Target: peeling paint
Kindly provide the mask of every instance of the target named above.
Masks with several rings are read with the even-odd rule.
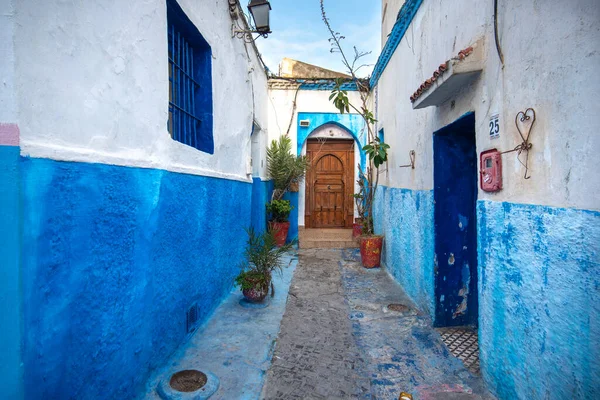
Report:
[[[468,113],[459,119],[434,133],[434,178],[435,252],[448,261],[438,266],[439,272],[445,279],[436,278],[435,289],[437,297],[444,293],[445,302],[436,304],[435,325],[442,326],[477,324],[477,279],[470,279],[471,276],[477,277],[476,225],[469,222],[476,218],[476,201],[477,195],[476,178],[477,174],[475,140],[475,117],[473,113]],[[465,268],[471,269],[465,273]]]
[[[448,265],[453,266],[455,262],[455,258],[453,253],[450,253],[450,255],[448,259]]]
[[[433,225],[433,191],[416,191],[379,185],[374,206],[374,217],[376,233],[385,235],[385,244],[382,254],[382,264],[389,272],[405,289],[410,298],[427,314],[432,315],[434,311],[434,305],[437,300],[434,293],[434,281],[438,271],[438,259],[434,252]]]
[[[585,399],[600,398],[600,358],[598,354],[600,339],[597,321],[600,321],[600,301],[597,296],[600,285],[600,212],[534,205],[480,201],[478,207],[479,258],[481,274],[480,312],[487,317],[480,319],[479,337],[483,377],[500,398],[555,399]],[[507,374],[506,365],[510,365],[511,373]]]

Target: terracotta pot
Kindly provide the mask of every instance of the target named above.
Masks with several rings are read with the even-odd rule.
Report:
[[[374,268],[380,266],[382,246],[383,242],[383,236],[360,236],[360,247],[361,259],[362,263],[365,268]]]
[[[353,223],[353,238],[355,238],[355,239],[361,236],[362,234],[362,223]]]
[[[243,289],[242,292],[244,296],[248,302],[257,303],[264,301],[269,291],[270,283],[270,279],[268,279],[266,284],[263,284],[263,281],[257,280],[254,287],[247,289]],[[250,282],[252,282],[252,278],[246,279]]]
[[[290,225],[290,221],[284,222],[275,222],[273,221],[269,223],[272,230],[276,240],[276,244],[280,247],[284,245],[286,241]]]

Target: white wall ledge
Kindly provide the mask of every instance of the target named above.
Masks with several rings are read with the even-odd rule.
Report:
[[[481,40],[473,46],[473,52],[463,59],[459,59],[453,58],[447,62],[447,69],[432,83],[430,87],[419,96],[412,104],[413,109],[420,109],[432,106],[438,106],[444,103],[463,88],[468,85],[477,78],[483,69],[484,63],[484,51]]]

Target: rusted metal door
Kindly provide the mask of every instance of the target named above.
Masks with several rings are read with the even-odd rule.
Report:
[[[306,178],[306,189],[305,226],[316,228],[351,228],[353,219],[353,211],[354,151],[354,142],[346,140],[309,140],[307,144],[307,155],[311,162],[311,166]]]

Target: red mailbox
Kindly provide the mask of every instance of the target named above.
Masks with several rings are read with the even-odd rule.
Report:
[[[502,189],[502,161],[501,154],[497,149],[493,149],[480,153],[480,185],[481,189],[487,192],[495,192]]]

